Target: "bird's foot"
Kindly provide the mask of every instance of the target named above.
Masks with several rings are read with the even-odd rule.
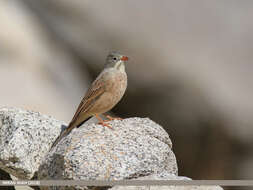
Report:
[[[118,117],[113,117],[109,115],[105,115],[107,116],[105,117],[109,119],[105,121],[119,120],[124,120],[122,118]]]
[[[112,126],[106,123],[106,121],[102,121],[102,122],[97,123],[105,127],[109,127],[108,128],[113,130]]]
[[[104,127],[108,127],[109,129],[113,129],[112,126],[106,123],[107,121],[108,120],[104,120],[100,117],[99,116],[97,113],[95,116],[99,121],[99,123],[97,124],[104,126]]]

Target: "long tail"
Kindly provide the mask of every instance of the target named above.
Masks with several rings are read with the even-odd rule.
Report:
[[[89,117],[83,121],[79,124],[77,125],[74,123],[70,123],[68,127],[60,134],[51,147],[51,149],[61,141],[61,139],[68,135],[75,127],[79,128],[82,124],[91,118],[92,117]]]
[[[56,139],[51,147],[51,149],[61,141],[61,139],[68,135],[72,130],[72,129],[76,127],[73,125],[71,126],[70,124],[60,135],[60,137],[59,135],[57,139]]]

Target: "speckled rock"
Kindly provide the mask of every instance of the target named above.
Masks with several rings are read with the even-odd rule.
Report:
[[[30,179],[34,177],[41,179],[79,179],[90,180],[94,179],[101,180],[135,179],[140,180],[191,180],[190,178],[177,176],[177,165],[175,156],[171,149],[172,145],[169,136],[162,127],[147,118],[131,118],[120,121],[116,120],[110,122],[113,130],[99,125],[86,123],[82,128],[75,129],[58,144],[54,148],[50,150],[51,146],[66,124],[51,117],[43,115],[37,112],[23,110],[16,108],[0,108],[0,168],[12,175],[20,179]],[[125,186],[105,187],[114,190],[135,190],[139,189],[146,190],[154,190],[158,189],[167,190],[223,190],[218,186],[133,186],[129,187]],[[49,187],[45,186],[40,189],[90,189],[87,187],[65,187],[61,186],[55,187]]]
[[[172,145],[169,136],[162,127],[147,118],[129,118],[121,121],[117,120],[111,121],[110,123],[114,130],[95,124],[85,124],[82,128],[75,129],[56,146],[51,151],[46,157],[39,169],[38,178],[42,180],[49,179],[81,179],[90,180],[94,179],[101,180],[106,180],[129,179],[160,173],[166,171],[171,174],[177,174],[177,165],[175,156],[171,149]]]
[[[0,111],[0,168],[4,170],[12,175],[17,177],[21,179],[31,179],[34,175],[38,169],[41,161],[45,156],[48,152],[53,142],[57,137],[60,133],[62,126],[64,123],[56,120],[49,116],[43,115],[37,112],[30,111],[26,111],[21,109],[15,108],[1,108]]]

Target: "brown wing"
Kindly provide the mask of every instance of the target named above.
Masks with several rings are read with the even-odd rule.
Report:
[[[69,125],[70,128],[72,124],[74,124],[80,114],[81,113],[87,111],[87,109],[89,109],[94,101],[95,100],[105,92],[105,86],[103,81],[99,80],[97,82],[96,80],[88,90],[86,94],[80,103]]]
[[[51,148],[52,148],[65,136],[69,134],[72,130],[72,129],[76,127],[75,121],[76,122],[80,114],[81,113],[86,111],[92,106],[93,102],[105,92],[105,86],[103,82],[104,81],[99,80],[97,81],[95,81],[87,92],[85,96],[80,103],[75,114],[74,114],[73,118],[68,126],[60,135],[55,141],[52,146]]]

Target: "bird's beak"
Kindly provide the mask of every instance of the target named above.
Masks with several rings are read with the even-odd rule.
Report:
[[[122,56],[120,60],[123,61],[128,61],[129,58],[126,56]]]

